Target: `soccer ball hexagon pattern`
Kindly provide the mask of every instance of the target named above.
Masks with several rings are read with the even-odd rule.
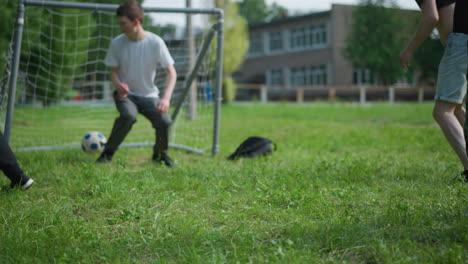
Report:
[[[95,131],[90,131],[86,133],[82,139],[81,146],[82,150],[88,153],[98,153],[102,152],[107,141],[105,137],[102,133]]]

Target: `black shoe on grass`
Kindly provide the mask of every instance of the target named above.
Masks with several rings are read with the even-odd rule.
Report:
[[[96,161],[98,163],[110,163],[112,160],[113,154],[111,154],[103,152]]]
[[[11,183],[10,188],[12,189],[17,188],[21,188],[21,190],[26,190],[36,181],[32,180],[34,179],[28,178],[24,180],[19,182],[13,183]]]
[[[176,167],[176,165],[172,160],[167,154],[163,154],[159,156],[160,155],[153,154],[152,161],[158,163],[164,163],[165,166],[172,168],[172,167]]]

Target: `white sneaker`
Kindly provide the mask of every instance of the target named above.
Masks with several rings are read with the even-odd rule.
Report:
[[[23,190],[27,190],[34,182],[34,180],[30,178],[26,183],[21,186],[22,191]]]

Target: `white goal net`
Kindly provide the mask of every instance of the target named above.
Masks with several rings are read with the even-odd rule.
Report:
[[[112,99],[113,88],[109,80],[109,70],[103,62],[111,40],[121,34],[115,14],[117,6],[104,4],[91,4],[30,0],[24,0],[24,20],[17,18],[16,33],[10,46],[9,55],[4,62],[4,73],[0,77],[0,120],[6,132],[9,132],[10,143],[15,150],[41,150],[71,148],[79,148],[82,136],[88,131],[98,131],[109,137],[114,121],[118,114]],[[145,30],[154,32],[164,39],[175,62],[178,79],[172,99],[170,113],[175,120],[171,130],[171,146],[202,153],[216,154],[218,146],[220,89],[221,53],[217,50],[222,47],[222,33],[217,29],[222,28],[222,13],[217,9],[170,9],[145,7]],[[171,12],[184,19],[188,16],[205,16],[204,21],[212,21],[203,27],[193,27],[188,35],[187,27],[181,28],[172,24],[161,25],[153,24],[148,13]],[[149,121],[139,114],[138,121],[128,135],[122,146],[137,146],[152,145],[155,139],[154,131]],[[164,69],[157,70],[156,85],[164,92],[166,78]],[[14,74],[15,49],[19,51],[18,72]]]

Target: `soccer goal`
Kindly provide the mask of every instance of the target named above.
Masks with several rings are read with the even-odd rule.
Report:
[[[121,34],[115,14],[118,5],[36,0],[20,0],[17,9],[17,16],[14,34],[0,81],[0,119],[5,136],[16,151],[80,148],[81,137],[88,131],[99,131],[108,136],[118,113],[112,101],[113,88],[109,79],[109,70],[103,62],[111,40]],[[144,28],[157,34],[164,39],[175,62],[178,78],[171,104],[170,113],[174,121],[171,131],[170,146],[198,153],[215,155],[218,151],[222,72],[223,26],[223,10],[215,8],[169,8],[143,7],[145,12]],[[141,115],[121,147],[153,145],[155,134],[150,122]],[[179,16],[186,26],[151,23],[158,14],[168,14]],[[165,81],[165,71],[161,68],[157,70],[156,84],[164,93]],[[196,26],[190,21],[198,17],[205,22]]]

